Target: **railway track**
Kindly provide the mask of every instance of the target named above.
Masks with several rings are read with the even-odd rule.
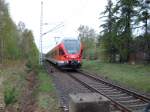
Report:
[[[67,71],[67,74],[80,83],[89,89],[93,92],[95,92],[99,93],[108,98],[111,102],[111,111],[118,112],[144,112],[145,107],[150,103],[150,98],[148,98],[146,97],[129,90],[125,89],[121,87],[110,83],[97,77],[90,73],[83,71],[78,71],[73,73],[69,72],[69,74]]]
[[[45,62],[44,66],[46,70],[51,77],[52,77],[54,85],[56,89],[56,93],[58,98],[58,104],[59,102],[58,107],[60,108],[61,112],[69,112],[69,94],[72,93],[86,93],[90,92],[90,90],[86,88],[79,83],[71,77],[68,75],[63,71],[62,71],[56,67],[52,64],[47,62]]]
[[[61,80],[63,80],[64,76],[62,76],[64,74],[68,75],[71,79],[70,80],[72,79],[79,83],[77,87],[74,87],[80,89],[79,85],[81,85],[88,89],[88,90],[92,92],[96,92],[101,94],[106,97],[111,101],[111,112],[147,112],[143,110],[145,109],[145,108],[150,102],[150,98],[143,96],[127,89],[125,89],[119,86],[115,85],[100,78],[96,76],[95,75],[85,71],[81,70],[79,70],[75,72],[67,72],[61,71],[56,68],[56,75],[58,73],[60,74],[55,76],[61,76]],[[60,107],[61,107],[63,112],[68,112],[69,110],[66,98],[66,93],[69,95],[70,94],[66,92],[61,92],[61,96],[59,100],[60,100]],[[47,65],[47,72],[51,73],[51,67],[48,67]],[[64,88],[62,90],[62,91],[67,90],[68,91],[67,85],[65,90]],[[78,92],[79,91],[73,90],[74,92]],[[63,96],[63,93],[65,93],[65,96]],[[71,84],[71,81],[68,82]],[[149,112],[150,112],[150,111],[146,111]]]

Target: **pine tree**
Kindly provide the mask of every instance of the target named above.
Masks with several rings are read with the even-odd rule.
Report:
[[[105,15],[100,18],[105,18],[104,24],[103,24],[99,27],[103,27],[104,30],[102,31],[103,33],[103,38],[100,40],[104,43],[102,44],[104,48],[105,46],[106,51],[105,51],[108,56],[109,63],[110,62],[115,62],[115,57],[117,53],[118,50],[116,48],[116,42],[115,44],[116,38],[116,26],[115,22],[116,24],[116,18],[114,14],[115,13],[112,1],[110,0],[108,0],[108,3],[105,10],[102,14],[103,15]]]
[[[134,19],[137,13],[137,10],[136,9],[139,5],[139,1],[137,0],[118,0],[116,6],[117,11],[118,9],[119,14],[116,14],[120,17],[119,18],[117,22],[118,25],[120,29],[120,31],[118,31],[120,39],[120,48],[119,48],[121,59],[120,61],[123,62],[125,62],[129,61],[129,56],[131,52],[131,48],[132,38],[133,40],[132,35],[133,33],[132,32],[134,23]]]
[[[146,53],[146,57],[147,59],[146,60],[150,62],[150,1],[146,0],[141,0],[140,3],[141,3],[140,6],[141,4],[140,11],[138,19],[139,24],[143,24],[142,28],[144,29],[144,32],[143,36],[144,40],[144,52]]]

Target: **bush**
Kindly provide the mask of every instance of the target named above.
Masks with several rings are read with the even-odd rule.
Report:
[[[17,97],[18,95],[16,90],[13,86],[13,88],[11,87],[7,87],[4,92],[4,99],[6,106],[10,104],[12,104],[16,102],[17,102]]]

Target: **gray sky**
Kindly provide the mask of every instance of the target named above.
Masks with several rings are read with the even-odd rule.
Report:
[[[44,36],[43,37],[43,51],[46,52],[50,50],[51,48],[55,46],[54,36],[55,37],[77,37],[78,35],[77,29],[81,24],[83,25],[87,25],[92,28],[93,28],[98,32],[100,31],[99,27],[100,23],[99,17],[101,12],[104,10],[107,0],[43,0],[44,5],[43,12],[44,12],[43,21],[45,23],[49,23],[49,25],[47,25],[43,26],[43,33],[46,32],[62,22],[64,25],[64,27],[62,27]],[[23,21],[28,29],[31,29],[33,32],[37,46],[39,46],[40,16],[40,8],[41,0],[5,0],[9,3],[9,7],[11,15],[11,17],[17,25],[19,21]]]

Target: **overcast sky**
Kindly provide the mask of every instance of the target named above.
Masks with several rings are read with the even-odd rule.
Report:
[[[98,18],[100,17],[100,13],[104,10],[107,0],[43,0],[43,22],[45,23],[49,23],[49,25],[47,25],[43,26],[43,33],[46,32],[54,27],[59,24],[63,22],[64,26],[54,31],[47,34],[48,35],[43,36],[43,48],[44,52],[46,52],[50,50],[55,44],[54,39],[54,37],[77,37],[78,35],[77,29],[81,24],[83,25],[87,25],[92,28],[93,28],[98,32],[100,31],[99,26],[101,22]],[[40,20],[41,0],[6,0],[9,4],[9,8],[11,16],[15,23],[18,24],[19,21],[23,21],[28,29],[31,29],[33,32],[37,46],[39,46],[39,42]]]

